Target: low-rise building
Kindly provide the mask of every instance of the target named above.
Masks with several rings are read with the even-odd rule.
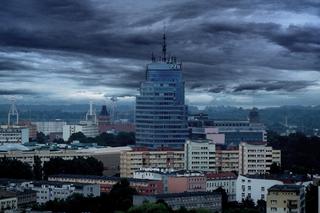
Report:
[[[297,185],[305,187],[309,185],[312,181],[308,178],[302,175],[301,176],[297,175],[284,174],[278,175],[273,175],[268,174],[264,175],[239,175],[237,179],[236,188],[236,200],[241,203],[242,199],[251,198],[255,202],[261,199],[267,201],[267,193],[269,188],[275,185],[281,185],[288,184]]]
[[[85,183],[97,184],[100,186],[101,192],[110,192],[113,186],[121,180],[121,178],[117,177],[100,176],[86,175],[52,175],[54,176],[49,176],[48,180],[50,181],[67,182],[78,183],[82,183],[87,184]],[[143,195],[156,194],[163,193],[163,185],[162,181],[158,180],[152,180],[140,179],[128,178],[129,183],[132,188],[135,188],[138,193]]]
[[[32,124],[36,125],[37,129],[37,132],[41,132],[45,134],[45,135],[49,135],[51,133],[62,133],[63,131],[63,126],[67,124],[65,121],[57,120],[53,121],[42,121],[32,122]]]
[[[12,193],[1,190],[0,193],[0,212],[5,212],[5,210],[16,210],[18,207],[18,201],[17,197],[13,194]]]
[[[165,169],[184,170],[184,150],[178,150],[169,148],[165,148],[151,149],[141,147],[137,147],[132,149],[134,150],[121,153],[120,160],[120,177],[133,177],[134,172],[142,168],[154,168]]]
[[[168,177],[168,192],[171,193],[189,192],[193,192],[206,191],[206,177],[203,173],[194,171],[178,171],[180,172],[176,174]]]
[[[79,132],[81,132],[87,137],[91,137],[93,138],[99,135],[98,125],[96,123],[83,121],[79,124],[71,125],[64,125],[63,128],[63,140],[68,141],[68,140],[72,134]]]
[[[187,170],[202,171],[211,172],[215,172],[216,170],[216,162],[215,149],[215,145],[212,141],[208,140],[201,139],[201,140],[197,139],[199,140],[187,140],[184,146],[185,168]]]
[[[289,212],[304,213],[305,211],[305,196],[304,187],[300,185],[295,185],[289,184],[291,185],[275,185],[268,189],[267,202],[267,213],[284,213]]]
[[[18,143],[21,144],[28,143],[29,141],[29,129],[25,127],[21,126],[13,126],[1,125],[0,128],[0,144]]]
[[[68,183],[48,181],[32,181],[22,180],[4,179],[0,179],[1,186],[5,188],[8,193],[15,194],[15,197],[17,197],[18,206],[24,207],[29,205],[33,203],[35,198],[37,203],[42,204],[52,200],[58,199],[59,200],[68,198],[71,194],[80,194],[86,197],[91,196],[95,197],[100,196],[100,186],[96,184],[88,183],[84,184],[80,183],[72,183],[68,182]]]
[[[260,176],[247,176],[239,175],[237,179],[236,186],[236,201],[240,202],[244,199],[248,198],[252,199],[256,204],[259,199],[266,201],[268,189],[272,186],[278,184],[283,184],[283,182],[279,180],[273,179],[268,179],[264,177]]]
[[[235,201],[236,199],[236,188],[237,176],[235,173],[231,172],[224,172],[220,173],[206,173],[206,180],[207,178],[206,185],[206,191],[213,191],[219,188],[220,187],[224,189],[228,196],[228,201]]]
[[[187,210],[196,209],[200,208],[209,210],[211,212],[216,212],[218,213],[222,211],[222,198],[221,193],[215,191],[211,192],[189,192],[177,193],[161,194],[148,196],[136,195],[133,196],[133,205],[142,205],[145,201],[154,202],[161,200],[165,201],[173,210],[177,210],[181,207],[185,207]]]

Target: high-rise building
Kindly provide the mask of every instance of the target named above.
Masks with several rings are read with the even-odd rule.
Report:
[[[157,61],[153,55],[152,58],[152,63],[148,64],[146,70],[146,77],[145,81],[141,83],[140,90],[140,94],[136,98],[135,120],[136,128],[136,144],[141,146],[154,147],[183,147],[184,143],[188,136],[187,115],[187,107],[185,104],[185,95],[184,88],[185,84],[182,77],[182,64],[177,62],[176,57],[167,57],[166,52],[166,39],[164,34],[163,39],[163,56]]]

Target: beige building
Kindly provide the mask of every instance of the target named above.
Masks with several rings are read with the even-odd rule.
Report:
[[[267,202],[267,213],[294,213],[304,213],[305,211],[305,198],[304,187],[300,185],[275,185],[268,189]]]
[[[109,147],[105,148],[92,148],[76,150],[70,149],[71,150],[66,149],[66,150],[62,149],[57,151],[43,150],[23,150],[25,151],[20,150],[12,151],[0,152],[0,159],[5,157],[11,159],[15,159],[27,163],[32,167],[34,163],[34,156],[38,156],[43,164],[45,162],[50,161],[50,159],[59,157],[65,160],[71,160],[78,157],[85,157],[83,158],[93,157],[100,161],[104,164],[104,175],[114,175],[119,173],[120,156],[120,152],[132,150],[130,147]]]
[[[187,140],[185,144],[184,149],[185,155],[184,153],[185,161],[185,169],[188,170],[202,171],[211,172],[215,172],[216,170],[216,157],[215,159],[216,146],[212,141],[208,140]]]
[[[266,145],[266,143],[248,143],[242,142],[239,146],[239,174],[243,175],[252,174],[264,174],[269,173],[271,164],[275,163],[279,165],[281,164],[281,151],[279,150],[273,150],[272,147]]]
[[[138,170],[142,168],[150,168],[169,169],[180,170],[184,169],[184,151],[182,150],[166,149],[162,149],[150,150],[146,148],[135,148],[131,151],[122,152],[120,156],[120,177],[133,177],[133,173]]]
[[[227,172],[238,171],[239,167],[239,152],[238,147],[231,147],[224,149],[218,148],[217,146],[216,153],[216,163],[217,171],[220,172]]]

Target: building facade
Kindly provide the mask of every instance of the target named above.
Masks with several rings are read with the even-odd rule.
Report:
[[[234,147],[235,146],[230,147],[226,147],[216,146],[216,163],[217,171],[220,172],[238,172],[239,168],[239,151],[238,146]]]
[[[263,177],[257,176],[247,176],[239,175],[237,179],[236,188],[236,200],[241,203],[242,199],[244,199],[248,198],[252,199],[256,204],[258,202],[257,201],[261,199],[265,201],[267,201],[267,197],[268,189],[274,185],[279,184],[283,184],[283,182],[279,180],[273,179],[267,179]]]
[[[57,120],[58,121],[43,121],[33,122],[31,123],[35,124],[37,128],[37,132],[41,132],[45,134],[45,135],[49,135],[51,133],[63,132],[63,126],[67,124],[66,122]]]
[[[267,213],[285,213],[289,212],[304,213],[305,211],[305,196],[304,187],[300,185],[275,185],[268,189],[267,204]]]
[[[114,185],[120,181],[121,181],[121,178],[117,177],[100,176],[86,175],[53,175],[48,177],[48,181],[63,182],[79,183],[88,184],[98,184],[100,187],[101,192],[109,193]],[[139,194],[146,195],[163,193],[163,185],[162,181],[158,180],[152,180],[140,179],[128,178],[129,183],[132,188],[136,189],[136,190]]]
[[[215,192],[195,192],[189,193],[191,192],[178,193],[162,194],[150,196],[133,195],[133,205],[142,205],[145,201],[154,202],[161,200],[165,201],[168,205],[170,207],[174,210],[177,210],[184,206],[187,210],[196,209],[206,209],[212,212],[218,213],[222,212],[222,197],[220,193],[213,191]]]
[[[187,107],[185,104],[185,92],[184,90],[185,84],[182,77],[182,67],[181,63],[178,63],[175,57],[166,58],[165,36],[164,34],[163,55],[159,61],[152,57],[152,63],[148,64],[146,70],[146,80],[140,84],[140,94],[136,98],[135,120],[136,130],[136,144],[141,146],[152,147],[182,147],[189,134],[188,132],[187,115]]]
[[[11,143],[20,143],[18,144],[28,143],[29,141],[29,129],[24,127],[18,126],[11,126],[4,125],[0,126],[0,144]]]
[[[216,155],[215,145],[212,141],[208,140],[187,140],[187,141],[184,146],[185,168],[187,170],[203,171],[212,172],[216,171]]]
[[[266,143],[248,143],[242,142],[239,146],[239,174],[244,174],[242,175],[251,174],[264,174],[269,173],[271,164],[276,162],[277,166],[281,164],[281,154],[280,150],[274,151],[273,151],[272,147],[266,145]]]
[[[63,140],[68,141],[68,140],[72,134],[79,132],[81,132],[87,137],[93,137],[93,138],[99,135],[98,127],[97,124],[89,122],[90,123],[88,123],[84,121],[79,124],[73,125],[64,125],[63,128]]]
[[[191,192],[199,192],[206,191],[206,177],[203,173],[199,172],[187,171],[189,172],[182,172],[180,175],[179,173],[168,177],[167,183],[168,185],[168,193],[172,193]]]
[[[261,123],[251,123],[246,120],[241,121],[223,120],[189,120],[188,122],[189,128],[192,132],[192,136],[198,137],[202,135],[202,137],[204,136],[208,139],[212,138],[217,144],[221,144],[237,146],[243,141],[250,142],[267,142],[267,134],[265,125]]]
[[[133,151],[122,152],[120,156],[120,177],[133,177],[133,173],[138,170],[142,168],[150,168],[169,169],[180,170],[184,169],[184,150],[168,149],[160,149],[162,148],[157,149],[139,148],[133,148]]]
[[[235,173],[231,172],[223,172],[221,173],[207,173],[206,176],[206,191],[213,191],[219,188],[220,187],[224,189],[228,196],[228,201],[236,201],[236,188],[237,176]]]

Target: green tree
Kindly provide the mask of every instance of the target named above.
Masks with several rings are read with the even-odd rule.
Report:
[[[136,191],[136,190],[130,187],[129,181],[126,179],[121,179],[118,183],[113,186],[110,192],[110,197],[113,198],[117,198],[113,200],[113,202],[116,210],[127,211],[133,204],[133,195],[138,193]]]
[[[82,132],[77,132],[75,133],[74,133],[69,137],[68,142],[71,143],[71,142],[76,140],[81,142],[81,143],[85,142],[87,138],[86,137]]]
[[[273,162],[270,166],[270,174],[281,174],[282,173],[281,168],[277,163]]]
[[[318,186],[314,185],[315,184],[310,184],[306,189],[306,200],[305,198],[306,206],[306,213],[310,213],[317,212],[318,206]]]
[[[42,144],[47,142],[47,139],[44,133],[42,132],[37,132],[36,137],[36,141],[41,144]]]
[[[9,158],[1,158],[0,161],[0,178],[22,179],[32,179],[33,175],[32,170],[29,164],[21,162],[22,161],[7,159]]]
[[[170,212],[170,209],[166,208],[168,207],[162,203],[152,203],[146,202],[139,206],[131,207],[128,211],[128,213],[166,213]]]
[[[42,180],[42,164],[41,160],[38,156],[34,156],[33,172],[33,176],[35,180]]]
[[[45,180],[49,175],[60,174],[69,174],[90,175],[102,175],[104,167],[103,168],[103,163],[92,157],[86,158],[87,159],[80,157],[79,158],[75,158],[71,160],[64,160],[61,158],[56,158],[50,159],[50,161],[44,163],[43,169],[43,173]]]

